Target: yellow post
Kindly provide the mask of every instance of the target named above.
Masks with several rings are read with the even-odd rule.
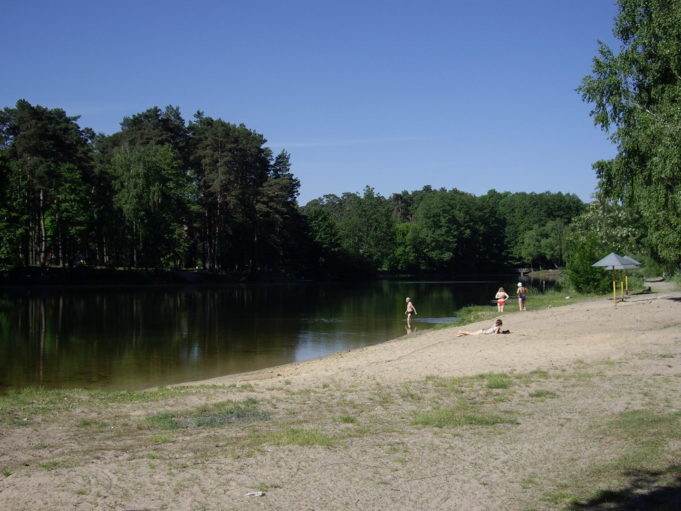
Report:
[[[622,281],[620,281],[621,295],[623,301],[624,299],[624,282]]]
[[[615,308],[617,303],[616,290],[616,282],[617,281],[613,280],[613,301]]]
[[[625,272],[625,289],[628,297],[629,293],[628,280],[628,276]]]

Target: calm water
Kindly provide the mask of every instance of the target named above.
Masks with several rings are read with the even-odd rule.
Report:
[[[75,387],[130,390],[203,379],[314,358],[336,352],[383,342],[406,334],[404,297],[411,296],[419,313],[414,324],[415,332],[432,328],[437,323],[453,319],[457,309],[468,304],[489,304],[500,282],[409,282],[380,281],[368,283],[243,285],[193,288],[134,288],[6,289],[0,291],[0,391],[29,386],[42,386],[48,388]],[[505,282],[506,290],[514,289],[514,282]]]

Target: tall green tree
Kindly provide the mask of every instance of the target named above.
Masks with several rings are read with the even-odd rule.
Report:
[[[128,265],[135,267],[177,267],[182,265],[188,242],[185,227],[191,200],[194,194],[191,181],[183,170],[181,163],[171,145],[151,146],[122,147],[115,150],[110,169],[115,194],[113,199],[114,205],[121,213],[127,230]]]
[[[21,265],[23,261],[22,250],[26,236],[26,227],[28,223],[28,211],[26,207],[28,200],[28,185],[22,173],[17,170],[14,163],[9,158],[7,149],[0,149],[0,268],[9,269]]]
[[[69,117],[62,109],[48,109],[20,99],[14,108],[5,108],[0,114],[0,147],[9,163],[4,165],[9,187],[5,191],[11,190],[8,202],[13,208],[12,216],[25,224],[20,226],[14,223],[14,233],[10,235],[14,243],[18,244],[21,264],[28,265],[54,263],[62,265],[68,263],[80,249],[86,251],[88,243],[86,237],[93,222],[87,205],[90,201],[88,184],[92,177],[92,167],[90,143],[94,135],[91,130],[81,129],[76,122],[78,117]]]
[[[592,73],[584,78],[578,90],[585,101],[593,104],[592,116],[595,123],[608,133],[619,150],[614,159],[595,162],[594,166],[599,180],[599,188],[604,197],[634,209],[641,217],[646,233],[645,243],[653,256],[669,265],[678,266],[681,260],[681,0],[618,0],[618,10],[613,33],[622,42],[617,52],[601,42],[593,62]]]
[[[264,146],[266,138],[242,125],[231,124],[219,119],[213,119],[198,112],[190,125],[191,141],[191,167],[198,186],[199,205],[202,212],[199,230],[199,257],[205,268],[245,272],[255,271],[257,264],[257,218],[256,203],[262,187],[270,176],[270,166],[272,162],[272,151]]]
[[[185,121],[182,116],[178,107],[169,105],[162,109],[158,107],[152,107],[143,112],[124,118],[121,124],[121,130],[112,136],[114,145],[119,146],[159,146],[170,145],[176,152],[183,166],[187,164],[188,157],[189,131]]]
[[[291,172],[290,155],[285,151],[281,151],[275,158],[270,167],[266,181],[261,185],[257,193],[255,206],[256,216],[256,229],[257,271],[264,271],[289,272],[303,270],[300,266],[300,246],[301,236],[304,232],[303,225],[304,221],[298,208],[296,200],[299,192],[300,182]]]

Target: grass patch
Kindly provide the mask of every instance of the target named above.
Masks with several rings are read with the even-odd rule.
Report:
[[[46,462],[42,463],[38,466],[46,470],[52,470],[58,468],[61,464],[60,462],[56,461],[48,461]]]
[[[492,389],[505,389],[509,388],[512,384],[511,380],[508,375],[501,373],[492,373],[488,374],[484,374],[479,376],[487,381],[487,388]]]
[[[534,398],[557,398],[559,397],[557,393],[548,390],[540,389],[535,391],[534,391],[529,394],[529,397]]]
[[[151,391],[128,391],[112,392],[95,390],[73,389],[47,389],[31,387],[18,390],[13,390],[4,395],[0,395],[0,421],[12,424],[19,424],[27,422],[36,417],[52,414],[60,414],[85,405],[96,408],[109,410],[112,405],[124,404],[147,403],[180,397],[201,392],[200,387],[163,388]],[[95,422],[89,424],[84,420],[78,427],[94,426]]]
[[[82,428],[104,428],[108,426],[106,424],[101,422],[86,419],[79,421],[76,425],[77,427]]]
[[[240,403],[229,401],[219,403],[192,411],[180,413],[161,413],[150,417],[146,420],[150,426],[159,429],[170,429],[168,430],[195,428],[216,428],[225,426],[229,424],[254,422],[269,419],[269,414],[257,407],[257,400],[250,398]]]
[[[411,424],[422,426],[442,428],[448,427],[477,426],[492,426],[500,424],[518,424],[517,420],[509,414],[488,412],[474,408],[465,404],[460,404],[452,408],[430,411],[417,414]]]
[[[332,437],[324,433],[318,431],[294,428],[290,428],[282,431],[272,432],[260,437],[262,443],[278,446],[286,446],[290,445],[303,446],[314,446],[331,447],[337,444]]]
[[[644,409],[624,412],[608,423],[604,428],[608,433],[628,442],[632,445],[630,451],[618,460],[617,465],[621,470],[635,470],[643,468],[654,468],[651,464],[655,464],[662,456],[668,452],[668,445],[670,441],[677,441],[681,439],[681,412],[662,413],[652,410]]]

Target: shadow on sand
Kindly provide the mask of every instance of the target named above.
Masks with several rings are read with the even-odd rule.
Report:
[[[629,483],[626,487],[618,490],[604,490],[591,500],[574,504],[570,508],[571,510],[616,511],[664,511],[681,510],[681,465],[674,465],[663,471],[643,471],[631,472],[627,474],[630,478]],[[661,483],[666,480],[666,484]]]

